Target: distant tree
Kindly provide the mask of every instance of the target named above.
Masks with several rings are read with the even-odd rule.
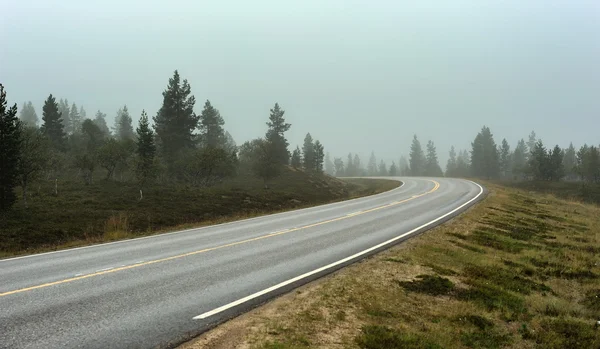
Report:
[[[175,70],[173,77],[169,79],[167,87],[163,93],[163,103],[157,114],[154,118],[154,127],[159,140],[163,152],[167,160],[172,163],[176,158],[176,154],[183,150],[193,148],[195,142],[193,131],[197,128],[199,118],[194,112],[195,98],[191,93],[191,88],[187,80],[181,81],[179,73]]]
[[[231,154],[233,153],[237,153],[238,149],[236,143],[234,139],[228,131],[225,131],[224,140],[224,144],[223,146],[226,151]]]
[[[387,176],[388,174],[388,170],[386,165],[384,161],[382,160],[380,160],[379,168],[377,172],[374,172],[376,173],[372,175],[370,174],[368,175],[375,176]]]
[[[488,127],[484,126],[477,136],[472,144],[471,159],[471,167],[472,175],[476,177],[486,178],[489,179],[498,177],[499,173],[499,156],[495,141],[494,141],[492,133]]]
[[[546,149],[543,144],[542,140],[538,140],[533,146],[530,153],[528,162],[529,172],[532,178],[539,181],[548,180],[549,167],[549,163]]]
[[[361,161],[358,154],[354,154],[354,157],[352,162],[354,171],[354,176],[359,176],[362,174],[362,170]]]
[[[68,135],[72,133],[72,124],[70,116],[70,108],[69,103],[67,99],[61,99],[58,103],[58,110],[61,115],[62,123],[64,127],[64,132]]]
[[[334,164],[331,160],[329,152],[327,152],[325,158],[325,173],[331,176],[333,176],[335,172],[335,169]]]
[[[0,212],[6,211],[12,207],[16,200],[16,196],[14,190],[18,180],[18,166],[21,157],[21,153],[20,149],[22,140],[22,125],[20,121],[17,117],[17,105],[15,104],[11,107],[7,109],[6,91],[1,83],[0,86],[0,179]]]
[[[292,153],[291,160],[291,165],[292,167],[297,169],[301,167],[302,165],[302,159],[301,152],[298,146]]]
[[[43,122],[41,128],[42,133],[48,138],[52,147],[56,150],[62,151],[66,150],[66,135],[65,133],[61,115],[58,108],[55,98],[50,94],[43,107],[43,114],[42,118]]]
[[[269,156],[274,156],[281,165],[288,165],[290,155],[287,147],[289,144],[284,134],[286,132],[291,128],[291,124],[285,122],[284,116],[285,112],[276,102],[274,106],[270,111],[269,121],[267,123],[268,129],[266,135],[267,144],[275,148],[271,151]]]
[[[511,178],[512,162],[512,156],[509,145],[505,137],[502,141],[501,146],[499,150],[499,156],[500,176],[503,178]]]
[[[102,111],[98,110],[93,121],[96,126],[101,130],[103,135],[104,135],[104,138],[107,138],[111,136],[111,133],[107,125],[106,120],[106,114],[101,112]]]
[[[258,138],[244,143],[240,148],[240,163],[243,168],[249,168],[253,174],[262,179],[267,190],[268,186],[268,182],[279,175],[281,172],[282,167],[280,154],[277,154],[277,148],[272,145],[265,139]]]
[[[438,177],[442,177],[443,173],[439,164],[437,154],[436,148],[433,141],[429,140],[427,146],[427,152],[425,168],[425,174],[428,176]]]
[[[410,175],[411,171],[409,164],[407,160],[404,156],[401,156],[400,158],[398,168],[399,166],[399,174],[402,176],[408,176]]]
[[[323,173],[324,158],[325,156],[324,151],[324,147],[320,141],[316,140],[314,144],[314,148],[315,160],[314,158],[315,166],[315,171],[320,174]]]
[[[345,176],[349,177],[353,177],[357,175],[356,174],[357,172],[353,163],[353,158],[352,153],[349,153],[347,158],[347,162],[345,172]]]
[[[425,175],[426,167],[425,169],[426,163],[426,158],[419,141],[416,135],[414,135],[411,147],[409,158],[411,173],[412,176],[421,176]]]
[[[367,172],[369,176],[376,176],[380,174],[381,173],[380,169],[378,172],[377,161],[374,152],[372,151],[367,167]],[[387,169],[386,172],[387,174]]]
[[[95,156],[96,151],[101,147],[104,142],[106,137],[105,134],[96,123],[89,119],[86,119],[82,124],[82,134],[84,141],[85,149],[91,156]]]
[[[41,131],[34,127],[24,127],[22,130],[22,141],[20,149],[21,152],[17,167],[18,178],[22,189],[22,196],[25,207],[28,207],[27,198],[27,191],[29,184],[37,179],[46,169],[49,164],[50,157],[51,157],[47,141]]]
[[[563,167],[565,175],[568,180],[573,180],[577,179],[577,157],[576,150],[571,142],[569,146],[564,152],[563,163]]]
[[[223,148],[225,132],[223,128],[224,120],[217,109],[212,106],[208,99],[205,103],[204,108],[200,116],[199,121],[200,138],[203,145],[208,147],[217,148]]]
[[[469,154],[467,150],[462,150],[459,154],[457,158],[456,175],[454,176],[459,177],[467,177],[469,176],[471,172],[470,167],[470,159]]]
[[[342,177],[340,176],[344,176],[344,163],[342,159],[340,158],[335,158],[333,163],[335,168],[335,176]]]
[[[82,121],[86,119],[87,118],[87,114],[84,108],[83,107],[82,105],[79,110],[79,115]]]
[[[451,146],[451,148],[449,154],[449,158],[446,167],[446,171],[445,175],[448,177],[456,177],[457,175],[457,160],[456,156],[457,156],[454,146]]]
[[[582,180],[589,182],[600,182],[600,153],[597,147],[584,144],[577,153],[577,169]]]
[[[389,175],[393,177],[395,177],[397,174],[397,167],[395,163],[396,162],[392,162],[392,165],[390,166]]]
[[[136,148],[137,158],[136,175],[140,188],[141,195],[139,199],[143,198],[142,190],[147,184],[150,181],[154,178],[155,172],[155,165],[156,147],[154,139],[155,135],[149,124],[148,116],[145,111],[142,111],[141,117],[136,131],[137,135]]]
[[[527,166],[528,154],[527,156],[528,149],[525,142],[522,138],[518,143],[513,153],[512,158],[512,173],[515,178],[525,178],[527,171]]]
[[[561,148],[557,144],[548,154],[548,172],[547,176],[549,180],[554,181],[558,181],[562,179],[565,175],[563,163],[564,153]]]
[[[79,111],[75,103],[73,103],[70,110],[69,114],[70,118],[70,129],[67,133],[73,134],[82,132],[81,131],[81,125],[84,118],[81,114],[80,109]]]
[[[311,172],[315,170],[315,160],[316,156],[315,152],[315,148],[312,137],[308,132],[304,140],[302,151],[303,166],[305,170]]]
[[[528,156],[530,155],[536,145],[536,144],[538,140],[535,132],[533,131],[532,130],[528,137],[527,145],[527,149],[526,154],[527,160],[529,160]]]
[[[116,140],[123,141],[132,140],[136,137],[133,128],[133,122],[128,110],[127,106],[125,105],[117,111],[117,114],[115,120],[115,125],[114,129]]]
[[[24,103],[22,109],[21,109],[19,118],[24,125],[32,127],[37,127],[38,119],[38,117],[34,107],[31,101],[26,102],[28,103]]]

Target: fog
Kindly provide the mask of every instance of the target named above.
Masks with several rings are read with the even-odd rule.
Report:
[[[5,85],[10,103],[32,100],[40,117],[43,101],[50,93],[85,107],[89,118],[99,109],[106,113],[111,124],[118,108],[127,103],[135,122],[143,109],[154,116],[162,102],[161,94],[176,68],[191,84],[198,114],[207,98],[221,111],[227,129],[238,143],[264,135],[269,110],[276,101],[286,110],[287,121],[293,124],[287,137],[294,149],[309,131],[334,156],[345,157],[348,152],[359,152],[365,165],[372,150],[389,163],[408,151],[414,132],[424,145],[429,138],[435,141],[443,168],[450,145],[466,149],[483,124],[490,126],[498,144],[505,136],[513,146],[533,129],[549,145],[600,143],[600,1],[535,1],[531,0],[487,1],[161,1],[0,0],[0,81]]]

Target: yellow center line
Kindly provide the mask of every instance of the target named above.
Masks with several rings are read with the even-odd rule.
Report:
[[[272,233],[240,241],[208,248],[168,257],[115,268],[74,277],[52,282],[37,285],[0,293],[1,297],[48,287],[76,281],[135,268],[173,260],[225,248],[243,244],[285,234],[301,230],[315,227],[330,223],[339,221],[401,204],[429,194],[435,192],[440,186],[438,182],[431,180],[434,184],[433,189],[422,194],[413,196],[410,198],[381,206],[332,219],[304,226]]]

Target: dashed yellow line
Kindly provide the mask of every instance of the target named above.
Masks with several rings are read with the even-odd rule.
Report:
[[[315,227],[330,223],[339,221],[401,204],[434,192],[441,186],[438,182],[431,180],[434,184],[433,189],[422,194],[413,196],[404,200],[395,202],[367,210],[354,213],[350,215],[344,216],[304,226],[264,235],[236,242],[199,250],[160,259],[152,260],[92,273],[47,283],[37,285],[0,293],[0,297],[2,297],[25,292],[67,283],[116,272],[132,269],[140,267],[173,260],[216,250],[243,244],[285,234],[292,232]]]

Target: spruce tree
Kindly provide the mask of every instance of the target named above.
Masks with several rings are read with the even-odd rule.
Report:
[[[356,176],[355,166],[354,166],[353,162],[353,158],[352,153],[349,153],[347,157],[347,162],[345,170],[345,176],[349,177],[353,177]]]
[[[511,154],[510,147],[506,139],[504,138],[501,145],[499,152],[499,156],[500,176],[504,178],[510,178],[511,176],[512,163],[511,158]]]
[[[538,140],[535,132],[533,131],[532,130],[528,137],[527,146],[527,153],[526,151],[527,157],[531,154],[531,153],[535,147]]]
[[[299,147],[295,147],[297,148],[292,152],[291,161],[291,165],[292,167],[297,169],[301,167],[302,165],[302,161],[301,152]]]
[[[66,136],[60,113],[55,98],[50,94],[43,107],[43,112],[41,129],[43,134],[47,137],[50,142],[52,147],[56,150],[62,151],[66,150]]]
[[[325,154],[324,151],[324,147],[320,141],[316,140],[314,144],[314,148],[315,160],[314,158],[315,166],[315,171],[320,174],[323,173],[323,167]]]
[[[449,154],[449,158],[446,167],[446,174],[445,172],[446,177],[456,177],[457,175],[457,160],[456,156],[457,156],[454,146],[451,146],[451,148]]]
[[[315,146],[312,137],[309,132],[305,137],[302,150],[303,166],[305,170],[310,172],[315,171],[316,167],[316,159]]]
[[[356,176],[361,176],[363,170],[361,166],[361,161],[358,154],[354,154],[354,157],[352,162],[355,175]]]
[[[134,140],[135,136],[132,123],[132,119],[129,113],[126,105],[117,111],[117,115],[115,119],[115,135],[118,140],[123,141]]]
[[[67,99],[60,99],[58,106],[59,113],[61,114],[62,123],[64,128],[64,132],[68,135],[72,134],[72,125],[70,115],[70,108],[69,103]]]
[[[205,103],[204,108],[199,118],[199,127],[202,144],[207,147],[216,148],[222,148],[224,145],[224,140],[225,132],[223,128],[224,121],[217,109],[212,106],[208,99]]]
[[[367,166],[367,172],[369,176],[377,176],[380,172],[378,173],[377,161],[375,155],[373,150],[369,159],[369,162]]]
[[[266,135],[266,139],[269,145],[274,147],[273,151],[273,155],[280,164],[288,164],[289,160],[288,142],[284,134],[286,132],[291,128],[291,124],[285,122],[284,116],[285,112],[276,102],[274,106],[270,111],[269,121],[267,123],[268,129]]]
[[[24,126],[37,127],[38,119],[38,117],[34,107],[31,101],[26,102],[28,103],[24,103],[22,109],[21,109],[19,117]]]
[[[71,135],[72,134],[76,134],[81,133],[81,127],[83,119],[79,109],[77,107],[75,103],[72,104],[69,114],[70,118]]]
[[[554,181],[558,181],[562,179],[565,175],[563,163],[564,153],[562,149],[557,145],[551,150],[553,151],[549,151],[548,158],[548,179]]]
[[[426,159],[420,143],[416,135],[414,135],[409,156],[410,168],[410,174],[413,176],[421,176],[425,175],[425,171]]]
[[[22,138],[22,126],[17,116],[17,108],[16,103],[14,106],[7,109],[6,93],[2,84],[0,84],[0,179],[0,212],[8,210],[14,203],[17,199],[13,188],[17,185],[18,175],[18,164],[20,160],[21,154],[20,150]]]
[[[102,111],[98,110],[93,121],[96,126],[100,129],[106,139],[107,138],[111,136],[110,128],[109,130],[106,120],[106,114],[101,112]]]
[[[569,180],[573,180],[577,179],[577,172],[576,168],[577,164],[576,150],[571,142],[568,148],[564,151],[563,166],[566,178]]]
[[[524,178],[527,174],[527,161],[528,157],[527,152],[527,146],[523,138],[517,144],[512,156],[512,173],[514,177],[519,178]]]
[[[425,172],[427,176],[438,177],[444,176],[439,164],[437,154],[436,148],[433,141],[429,140],[427,144],[427,152],[426,161]]]
[[[497,177],[499,173],[499,156],[496,144],[493,138],[493,135],[488,127],[484,126],[477,136],[472,144],[471,161],[471,167],[472,175],[476,177],[486,178],[488,179]]]
[[[471,172],[470,165],[470,159],[469,152],[466,150],[462,150],[457,157],[456,176],[457,177],[467,177],[469,176]]]
[[[83,122],[87,117],[87,114],[84,108],[83,107],[82,105],[79,110],[79,116],[81,120],[82,124]]]
[[[372,174],[368,174],[371,176],[387,176],[388,174],[388,170],[386,165],[384,161],[382,160],[380,160],[380,162],[378,172],[377,171]]]
[[[154,140],[155,135],[151,127],[150,128],[148,117],[145,111],[142,111],[141,117],[139,121],[139,124],[136,130],[137,134],[136,151],[138,158],[136,172],[137,177],[141,187],[144,187],[152,178],[154,174],[154,164],[156,152],[156,148]]]
[[[181,81],[178,71],[176,70],[172,78],[170,78],[167,88],[163,93],[163,103],[157,114],[154,118],[154,127],[166,159],[170,161],[174,160],[174,156],[184,149],[189,149],[193,147],[195,142],[193,132],[197,128],[199,118],[194,112],[195,99],[191,92],[191,88],[187,80]]]
[[[333,163],[335,170],[335,176],[340,177],[345,175],[345,171],[344,164],[343,160],[340,158],[335,158],[333,162]]]
[[[404,176],[409,176],[411,172],[409,164],[405,156],[401,156],[399,160],[399,166],[398,164],[399,171],[399,175]]]
[[[395,177],[396,176],[398,171],[395,162],[392,162],[392,163],[391,167],[390,165],[389,176]]]

